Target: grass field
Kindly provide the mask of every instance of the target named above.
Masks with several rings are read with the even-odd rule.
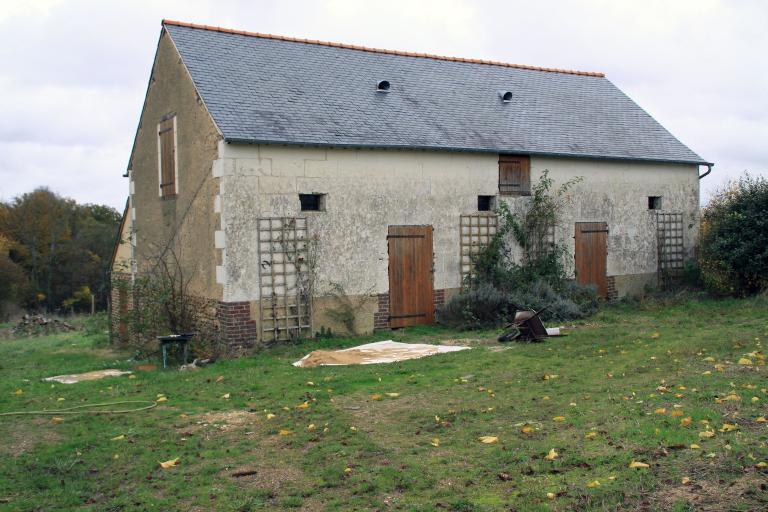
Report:
[[[611,306],[570,330],[568,336],[536,344],[501,345],[493,341],[495,333],[454,332],[438,328],[415,328],[354,339],[334,339],[266,350],[251,357],[221,362],[191,373],[168,370],[135,371],[135,378],[121,377],[69,385],[42,383],[41,377],[106,368],[133,369],[139,363],[105,348],[94,348],[93,341],[80,333],[0,342],[0,412],[61,408],[89,403],[166,398],[154,410],[107,416],[0,416],[0,507],[9,510],[413,510],[436,511],[530,510],[768,510],[768,422],[768,378],[763,353],[768,342],[768,299],[690,302],[664,307],[656,303]],[[468,340],[473,350],[388,365],[296,369],[289,364],[314,347],[339,347],[388,338],[410,341]],[[158,463],[178,458],[178,465],[164,470]]]

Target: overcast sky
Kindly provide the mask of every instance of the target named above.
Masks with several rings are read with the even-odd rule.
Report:
[[[158,1],[0,0],[0,199],[6,200],[41,185],[82,202],[105,203],[122,210],[127,192],[125,171],[163,18],[270,33],[396,49],[562,68],[602,72],[684,143],[717,166],[702,183],[703,197],[746,170],[754,174],[768,174],[768,1],[661,0],[511,1],[334,0],[330,1]]]

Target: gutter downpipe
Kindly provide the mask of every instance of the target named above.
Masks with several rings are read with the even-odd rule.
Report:
[[[699,178],[697,179],[701,180],[712,172],[712,169],[714,164],[706,164],[707,168],[707,171],[697,177]]]

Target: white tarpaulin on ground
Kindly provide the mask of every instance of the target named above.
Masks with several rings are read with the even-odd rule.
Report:
[[[327,365],[344,365],[388,363],[424,357],[442,353],[446,353],[470,349],[468,346],[457,346],[422,344],[410,344],[397,342],[389,340],[371,343],[336,351],[321,350],[313,351],[292,365],[299,367],[313,367]]]
[[[83,381],[98,380],[107,377],[114,377],[133,373],[130,371],[122,371],[115,369],[108,369],[106,370],[101,370],[77,374],[73,374],[63,375],[45,378],[42,380],[47,381],[58,382],[64,384],[72,384]]]

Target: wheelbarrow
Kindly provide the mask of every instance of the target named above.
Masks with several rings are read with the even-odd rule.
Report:
[[[518,308],[515,314],[514,321],[504,327],[504,331],[498,338],[498,342],[506,342],[516,340],[531,342],[538,342],[542,341],[549,336],[547,330],[541,321],[540,316],[548,307],[548,306],[538,311],[531,309],[522,309]]]

